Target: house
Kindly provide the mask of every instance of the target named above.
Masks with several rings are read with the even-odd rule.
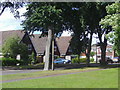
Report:
[[[28,47],[28,51],[29,55],[31,55],[33,51],[35,54],[35,56],[38,58],[36,58],[38,62],[43,62],[45,58],[45,53],[46,45],[47,37],[41,37],[40,39],[40,34],[35,34],[32,36],[31,36],[26,32],[22,30],[11,30],[7,31],[0,31],[0,46],[2,49],[2,46],[8,38],[13,37],[19,37],[21,41],[19,41],[25,43]],[[70,46],[70,41],[72,37],[68,36],[64,36],[66,37],[59,37],[58,39],[58,37],[53,41],[55,42],[54,45],[54,52],[55,56],[59,56],[63,58],[70,59],[71,59],[71,51],[72,53]],[[1,56],[3,54],[1,53],[0,53]]]
[[[3,45],[8,38],[19,37],[21,41],[19,41],[25,43],[28,47],[28,51],[29,53],[27,54],[31,55],[32,52],[36,52],[35,51],[30,38],[28,33],[22,30],[11,30],[7,31],[0,31],[0,47],[2,48]],[[2,56],[2,53],[1,54]]]
[[[45,58],[45,51],[46,47],[47,37],[40,37],[40,34],[34,34],[34,35],[30,37],[34,48],[36,53],[36,57],[38,58],[36,58],[38,62],[43,62]],[[57,44],[56,45],[56,41],[53,42],[55,42],[54,45],[54,52],[55,56],[59,56],[60,55]]]
[[[101,59],[101,51],[100,46],[92,45],[91,51],[96,52],[98,54],[94,56],[94,60],[96,61],[96,57],[98,61],[99,60]],[[106,50],[106,57],[108,57],[112,59],[113,59],[115,55],[114,54],[114,50],[111,48],[114,46],[110,45],[107,45]]]
[[[62,37],[58,37],[53,41],[55,42],[54,45],[54,55],[57,56],[61,56],[59,57],[67,59],[71,60],[71,54],[72,52],[70,46],[70,41],[72,37],[68,36],[63,37],[62,35]],[[35,49],[37,60],[39,62],[44,62],[45,58],[45,51],[46,47],[47,37],[40,37],[40,34],[34,34],[34,35],[30,37],[33,44],[34,49]]]
[[[70,45],[70,42],[72,38],[71,36],[63,36],[56,38],[57,45],[60,53],[60,57],[62,57],[66,59],[71,60],[71,56],[72,52]]]

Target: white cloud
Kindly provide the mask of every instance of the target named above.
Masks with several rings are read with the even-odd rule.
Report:
[[[12,13],[10,11],[8,7],[6,10],[5,8],[5,10],[1,16],[0,17],[0,31],[10,30],[14,30],[23,29],[21,25],[20,25],[22,20],[24,20],[24,17],[19,18],[21,19],[16,19]],[[21,16],[26,10],[25,6],[24,8],[22,8],[18,9],[20,13]]]

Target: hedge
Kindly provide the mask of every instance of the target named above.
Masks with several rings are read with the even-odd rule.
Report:
[[[19,63],[21,65],[26,65],[28,63],[22,60],[17,60],[12,58],[8,58],[2,57],[4,58],[0,58],[0,62],[2,63],[2,66],[15,66]]]
[[[73,58],[72,61],[72,63],[86,63],[87,58],[80,58],[78,61],[78,58]],[[94,58],[92,58],[91,57],[90,62],[93,62],[94,60]]]

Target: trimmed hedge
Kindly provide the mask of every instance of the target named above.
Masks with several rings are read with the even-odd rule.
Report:
[[[80,58],[78,61],[78,58],[73,58],[72,61],[72,63],[86,63],[87,58]],[[94,60],[94,58],[92,58],[91,57],[90,62],[93,62]]]
[[[1,58],[2,62],[2,66],[14,66],[18,63],[16,59],[10,58]]]
[[[4,58],[0,58],[0,62],[2,63],[2,66],[15,66],[19,63],[21,65],[27,65],[27,62],[21,60],[17,60],[12,58],[8,58],[2,57]]]

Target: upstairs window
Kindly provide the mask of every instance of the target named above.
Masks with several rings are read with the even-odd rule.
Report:
[[[57,49],[57,46],[54,46],[54,50],[56,53]]]
[[[70,46],[68,49],[68,52],[72,52],[72,50]]]
[[[28,44],[28,50],[32,50],[32,45],[30,44]]]

